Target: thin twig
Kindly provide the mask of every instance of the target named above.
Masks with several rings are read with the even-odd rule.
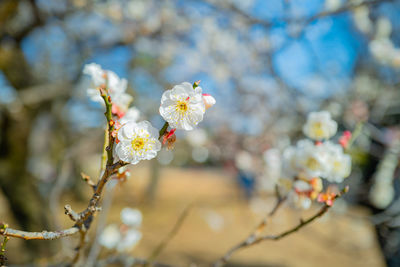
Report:
[[[108,130],[106,127],[104,133],[103,149],[102,152],[103,150],[101,161],[100,175],[104,170],[106,165],[107,157],[107,153],[106,149],[108,145]]]
[[[257,236],[255,233],[257,233],[257,229],[254,234],[250,235],[247,239],[231,248],[223,257],[213,264],[214,267],[220,267],[226,264],[233,254],[239,250],[248,247],[252,246],[261,242],[265,240],[278,240],[295,232],[304,227],[312,222],[316,219],[322,216],[329,210],[331,206],[324,204],[320,210],[317,213],[306,220],[300,220],[299,224],[292,228],[277,235],[271,235]],[[340,197],[347,192],[348,188],[346,187],[342,192],[335,197],[335,199]]]
[[[98,221],[95,237],[88,256],[85,266],[90,267],[94,266],[99,254],[100,254],[101,248],[100,244],[98,241],[100,235],[106,225],[107,217],[108,214],[111,207],[112,202],[114,193],[114,186],[110,186],[110,184],[106,187],[106,191],[102,204],[102,211],[99,216]]]
[[[105,267],[110,265],[111,264],[121,264],[124,266],[132,266],[130,267],[137,266],[142,266],[147,264],[148,262],[147,260],[130,256],[130,255],[123,254],[121,255],[115,255],[105,259],[101,260],[98,261],[95,266],[98,267]],[[153,265],[155,267],[173,267],[172,265],[156,262],[154,262]]]
[[[76,265],[79,262],[80,258],[81,252],[86,242],[86,239],[87,229],[83,230],[84,229],[80,229],[80,240],[77,248],[76,249],[76,253],[72,261],[72,265]]]
[[[182,226],[189,213],[189,212],[193,206],[193,204],[189,204],[180,215],[177,220],[174,226],[170,232],[167,235],[153,251],[150,255],[147,260],[147,263],[143,266],[153,266],[153,263],[155,260],[167,246],[172,239],[178,232]]]
[[[91,180],[90,176],[86,175],[85,173],[81,172],[81,174],[82,180],[86,182],[93,190],[94,192],[96,188],[96,186],[95,182],[92,181],[94,180]],[[105,169],[102,169],[102,173],[104,170]]]

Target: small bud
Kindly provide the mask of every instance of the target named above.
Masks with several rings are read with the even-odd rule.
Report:
[[[122,108],[117,105],[113,103],[112,106],[112,113],[118,117],[118,118],[122,118],[125,114],[126,113]]]
[[[343,188],[343,193],[347,193],[349,190],[349,185],[346,185],[344,189]]]
[[[199,86],[199,85],[201,81],[202,80],[199,80],[193,83],[193,89],[194,89]]]
[[[342,135],[339,139],[339,143],[343,148],[347,148],[348,146],[349,141],[351,140],[352,134],[350,131],[344,131]]]
[[[216,101],[214,97],[209,94],[204,94],[202,95],[203,97],[203,101],[207,110],[209,108],[216,104]]]
[[[99,87],[100,95],[103,97],[107,96],[106,95],[106,90],[105,89],[102,85],[100,86]]]
[[[176,136],[175,133],[176,129],[175,128],[168,131],[166,131],[165,135],[164,133],[162,144],[166,144],[167,142],[167,147],[168,149],[172,149],[176,140]]]

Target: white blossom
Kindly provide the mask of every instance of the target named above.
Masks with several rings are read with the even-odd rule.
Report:
[[[142,233],[139,231],[135,229],[132,228],[127,231],[128,232],[123,233],[122,238],[118,244],[117,246],[117,250],[120,252],[127,252],[133,249],[138,243],[141,239],[142,237]]]
[[[142,221],[142,213],[137,209],[125,208],[121,211],[120,218],[121,216],[121,221],[125,224],[132,227],[138,227],[141,225]]]
[[[211,107],[216,104],[216,101],[214,97],[209,94],[203,94],[203,101],[205,105],[206,110],[207,109]]]
[[[340,145],[329,142],[325,142],[322,147],[329,155],[329,163],[333,166],[331,166],[330,170],[324,178],[331,182],[341,183],[345,177],[346,179],[350,175],[351,169],[351,159],[350,155],[343,153],[343,149]]]
[[[121,118],[117,121],[122,125],[126,124],[128,122],[137,122],[140,116],[140,112],[136,107],[132,107],[128,109],[122,118]]]
[[[296,154],[297,150],[296,147],[292,146],[288,146],[283,152],[283,156],[282,169],[283,175],[287,177],[288,178],[290,178],[296,175],[297,175],[298,171],[296,160]]]
[[[296,166],[300,173],[299,175],[303,177],[303,178],[324,177],[328,174],[332,167],[329,163],[329,155],[326,151],[322,145],[315,145],[312,141],[304,139],[306,140],[301,140],[297,143],[296,154]]]
[[[138,123],[132,122],[128,122],[121,127],[118,131],[118,137],[119,143],[116,145],[115,150],[116,157],[120,160],[133,164],[137,164],[140,160],[149,160],[155,157],[157,153],[161,148],[161,144],[158,139],[159,134],[157,129],[152,126],[149,121],[142,121]]]
[[[269,180],[271,185],[275,185],[278,181],[282,174],[282,168],[281,155],[278,149],[272,148],[264,152],[263,156],[265,163],[265,175],[268,180]]]
[[[194,90],[190,83],[184,82],[163,93],[161,100],[161,104],[159,111],[164,120],[169,123],[170,127],[179,129],[188,130],[193,130],[196,125],[203,120],[203,116],[206,108],[203,99],[202,92],[202,88],[198,86]]]
[[[205,145],[207,141],[208,138],[207,133],[204,129],[199,128],[189,132],[187,132],[186,137],[186,139],[191,146],[196,147],[200,147]]]
[[[296,192],[292,191],[291,191],[288,196],[288,200],[290,204],[291,204],[297,208],[303,209],[305,210],[310,208],[312,203],[312,200],[308,197],[305,195],[297,194]]]
[[[96,102],[103,103],[103,101],[97,88],[101,86],[105,86],[110,96],[113,103],[114,104],[121,109],[126,110],[133,99],[129,94],[125,93],[127,86],[127,79],[120,79],[117,74],[111,71],[102,69],[101,66],[95,63],[91,63],[84,66],[83,73],[91,76],[93,84],[96,87],[87,89],[87,94],[92,101]]]
[[[120,241],[121,237],[121,235],[118,227],[116,224],[112,224],[105,227],[105,228],[102,232],[99,237],[99,243],[103,246],[109,249],[112,249],[116,247]]]
[[[336,134],[337,128],[337,124],[331,117],[330,113],[326,111],[319,112],[311,112],[308,116],[306,124],[303,127],[303,131],[306,136],[314,140],[321,140],[328,139]]]

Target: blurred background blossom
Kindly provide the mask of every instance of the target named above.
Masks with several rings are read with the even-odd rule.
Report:
[[[400,114],[400,1],[396,0],[245,0],[191,0],[187,1],[173,0],[2,0],[0,4],[0,201],[0,221],[8,218],[25,230],[51,229],[60,227],[57,209],[66,196],[84,204],[88,192],[78,177],[81,170],[97,178],[100,162],[104,120],[102,105],[85,96],[92,81],[82,73],[84,64],[95,63],[129,81],[127,91],[134,97],[133,104],[140,112],[140,116],[160,128],[163,122],[158,113],[162,92],[176,84],[201,80],[202,89],[215,97],[217,104],[207,111],[206,118],[195,131],[178,133],[174,150],[161,150],[156,160],[149,162],[144,176],[135,175],[115,190],[117,195],[129,204],[141,206],[145,223],[149,215],[149,225],[160,227],[156,222],[162,218],[171,225],[176,218],[156,217],[146,211],[147,206],[165,195],[165,185],[189,169],[194,172],[204,167],[204,181],[217,175],[227,176],[233,196],[225,203],[235,203],[238,198],[249,211],[268,212],[277,180],[286,171],[281,169],[283,150],[302,138],[302,128],[309,112],[327,110],[338,123],[338,132],[361,130],[350,151],[353,163],[351,176],[344,181],[352,188],[338,210],[348,213],[347,204],[365,211],[369,216],[359,224],[370,226],[368,244],[376,242],[378,254],[384,258],[381,265],[400,266],[399,196]],[[191,225],[205,223],[222,240],[220,234],[240,220],[214,207],[200,210],[200,219]],[[32,242],[25,245],[32,254],[54,256],[57,246],[49,248],[46,244]],[[144,231],[137,252],[147,254],[151,246],[144,240],[159,240]],[[123,188],[133,182],[146,184],[133,196],[122,196]],[[29,262],[29,254],[25,258],[10,254],[10,263]],[[187,191],[202,192],[201,187],[187,186],[182,182]],[[226,188],[209,186],[210,191],[225,192]],[[111,221],[116,222],[120,215],[110,211]],[[348,226],[356,233],[357,223]],[[358,243],[363,247],[362,232]],[[180,198],[178,204],[187,203]],[[327,262],[333,266],[338,262]]]

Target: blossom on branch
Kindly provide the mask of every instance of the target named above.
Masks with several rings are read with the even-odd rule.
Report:
[[[305,139],[301,140],[297,143],[295,156],[296,164],[296,168],[298,171],[298,176],[305,179],[310,179],[314,177],[319,177],[324,176],[330,171],[331,167],[329,163],[329,158],[323,146],[316,145],[310,140]]]
[[[209,94],[202,94],[203,96],[203,101],[205,105],[205,108],[208,109],[212,107],[212,106],[216,104],[216,101],[214,97]]]
[[[137,228],[141,226],[142,220],[142,213],[138,209],[124,208],[121,212],[120,216],[122,221],[122,224],[118,226],[117,224],[111,224],[106,227],[100,235],[99,239],[99,243],[103,246],[109,249],[114,249],[120,252],[128,252],[134,248],[142,238],[142,234]]]
[[[198,86],[195,89],[189,82],[184,82],[175,86],[170,90],[164,92],[161,99],[161,105],[159,109],[160,114],[169,124],[171,128],[187,130],[193,130],[198,123],[202,121],[206,108],[203,98],[202,92],[202,88]]]
[[[331,165],[330,171],[326,174],[324,178],[331,182],[341,183],[342,181],[350,175],[351,171],[351,159],[350,155],[344,153],[342,146],[333,143],[328,141],[323,144],[322,146],[328,154],[329,158],[329,162]]]
[[[122,117],[128,108],[129,104],[133,101],[133,97],[126,93],[127,85],[127,79],[120,79],[114,72],[107,70],[103,70],[100,65],[95,63],[91,63],[84,66],[83,73],[91,76],[93,84],[96,87],[87,89],[87,94],[92,101],[96,102],[103,103],[103,100],[100,95],[99,90],[100,89],[106,90],[111,99],[113,103],[113,114],[117,115],[118,117]]]
[[[119,141],[115,148],[115,155],[119,160],[133,164],[137,164],[140,160],[149,160],[155,157],[157,153],[161,148],[161,144],[158,139],[159,134],[157,129],[152,126],[149,121],[142,121],[138,123],[132,122],[127,122],[126,124],[122,125],[118,132],[117,136]]]
[[[329,112],[325,111],[321,111],[319,112],[311,112],[308,116],[306,124],[303,127],[303,133],[308,137],[314,140],[320,141],[321,140],[326,140],[330,138],[336,134],[337,129],[337,125],[336,121],[332,120]]]

